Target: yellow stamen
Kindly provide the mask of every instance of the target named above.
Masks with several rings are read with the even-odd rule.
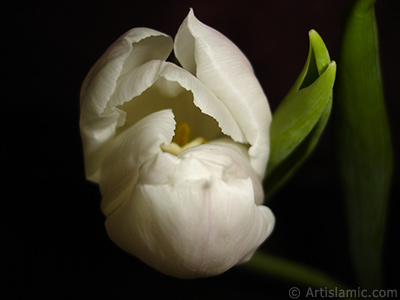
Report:
[[[172,142],[168,145],[163,144],[162,143],[161,148],[163,152],[167,152],[176,156],[182,151],[182,148],[180,146],[173,142]]]
[[[175,135],[172,142],[168,145],[163,144],[162,143],[161,148],[163,152],[167,152],[177,156],[177,155],[183,151],[192,147],[200,145],[206,143],[206,140],[201,137],[198,137],[189,142],[190,130],[190,128],[187,123],[182,123],[177,125],[177,127],[175,131]]]
[[[190,134],[190,129],[187,123],[180,123],[182,124],[178,124],[175,133],[175,137],[174,135],[173,141],[181,147],[182,147],[188,143]]]

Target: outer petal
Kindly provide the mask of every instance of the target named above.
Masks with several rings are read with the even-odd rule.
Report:
[[[194,156],[204,162],[208,162],[218,164],[225,166],[223,163],[224,159],[231,158],[231,169],[228,173],[234,168],[237,170],[240,169],[242,173],[241,179],[249,177],[252,180],[254,197],[254,201],[257,205],[261,205],[264,200],[264,191],[260,180],[254,170],[249,163],[249,158],[247,152],[247,148],[227,138],[221,138],[193,148],[188,149],[180,154],[179,157],[186,158],[184,157]],[[227,178],[227,173],[225,176],[221,176],[220,178]],[[235,170],[236,175],[237,177],[239,172]],[[214,155],[210,155],[211,152]]]
[[[169,159],[165,159],[170,156],[163,153],[156,158],[141,166],[141,171],[137,184],[148,185],[178,184],[193,181],[208,179],[216,177],[227,182],[231,179],[245,179],[250,178],[252,182],[254,199],[255,204],[259,205],[263,204],[264,196],[262,185],[253,169],[249,163],[246,147],[227,138],[222,138],[194,147],[190,148],[182,152],[177,156],[176,160],[173,164]]]
[[[104,160],[101,173],[100,184],[102,195],[102,200],[101,205],[103,213],[107,216],[120,205],[131,193],[138,179],[140,169],[143,164],[157,156],[157,154],[161,152],[160,145],[170,143],[174,134],[175,125],[174,116],[171,110],[164,110],[152,114],[141,120],[120,135],[114,140],[113,145]],[[168,170],[169,166],[158,170]],[[168,155],[165,159],[172,158]]]
[[[261,179],[264,175],[269,153],[269,129],[271,121],[271,114],[267,100],[249,62],[240,50],[228,39],[220,33],[198,21],[191,10],[181,26],[175,39],[174,51],[181,64],[207,86],[228,108],[244,133],[247,141],[251,146],[249,152],[251,163]]]
[[[135,188],[130,200],[125,202],[113,213],[106,219],[106,228],[111,239],[122,248],[163,273],[182,278],[187,278],[211,276],[221,274],[253,253],[258,246],[266,239],[271,232],[274,224],[274,217],[272,213],[266,206],[255,206],[252,191],[252,184],[250,179],[237,179],[227,182],[213,177],[208,180],[200,180],[170,185],[140,185]]]
[[[118,136],[104,161],[100,185],[103,196],[102,208],[107,217],[106,226],[110,238],[123,249],[132,254],[163,273],[184,278],[210,276],[220,274],[236,264],[246,261],[260,244],[268,237],[274,226],[274,216],[267,207],[257,205],[262,199],[256,200],[256,193],[262,195],[262,187],[248,161],[247,154],[243,146],[224,140],[220,140],[191,148],[176,156],[161,151],[160,144],[170,142],[173,134],[174,123],[172,111],[167,110],[154,113],[141,120]]]
[[[136,28],[129,31],[118,39],[105,53],[93,67],[87,76],[83,84],[81,91],[81,113],[80,124],[84,150],[86,169],[86,174],[89,179],[97,182],[99,178],[99,172],[100,166],[110,139],[112,137],[120,117],[118,112],[113,110],[107,110],[107,104],[111,96],[114,92],[118,78],[125,73],[153,59],[159,59],[163,60],[168,57],[172,49],[172,39],[168,36],[154,30],[146,28]]]

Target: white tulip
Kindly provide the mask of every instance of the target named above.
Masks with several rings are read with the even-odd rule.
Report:
[[[238,48],[220,33],[198,21],[191,10],[178,31],[175,42],[167,35],[147,28],[134,28],[122,36],[111,46],[90,71],[83,84],[81,94],[81,117],[80,122],[87,178],[100,184],[102,199],[101,207],[106,217],[106,229],[111,239],[123,249],[163,273],[182,278],[213,276],[223,273],[234,265],[248,261],[254,252],[270,234],[274,226],[275,218],[269,208],[262,205],[264,195],[261,183],[269,157],[269,130],[271,115],[267,100],[249,62]],[[173,48],[181,67],[166,61]]]

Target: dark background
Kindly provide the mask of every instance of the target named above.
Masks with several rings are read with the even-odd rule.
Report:
[[[90,68],[112,42],[131,27],[150,27],[173,36],[191,7],[201,21],[223,33],[239,46],[250,60],[274,110],[293,83],[304,64],[308,50],[308,31],[315,28],[325,41],[332,58],[336,60],[341,27],[341,16],[348,1],[342,0],[291,1],[287,0],[241,1],[112,1],[74,1],[46,1],[18,2],[12,9],[4,9],[3,65],[8,77],[4,80],[2,123],[2,161],[4,198],[2,247],[9,251],[3,257],[6,291],[11,293],[10,299],[29,299],[37,295],[54,299],[74,299],[79,296],[101,299],[156,299],[168,296],[178,299],[288,299],[288,290],[293,284],[255,274],[242,267],[235,267],[219,277],[195,280],[179,280],[162,275],[122,251],[109,240],[104,229],[104,218],[100,211],[100,195],[97,186],[85,181],[81,145],[78,125],[80,85]],[[277,219],[275,231],[261,249],[304,263],[322,270],[352,286],[356,286],[348,257],[343,203],[336,183],[330,123],[314,154],[270,204]],[[399,148],[398,119],[399,115],[398,88],[400,17],[399,0],[379,0],[376,7],[381,43],[382,65],[388,109],[396,154]],[[397,244],[399,219],[397,159],[393,191],[389,208],[388,228],[384,253],[385,288],[398,288],[399,268],[399,248]]]

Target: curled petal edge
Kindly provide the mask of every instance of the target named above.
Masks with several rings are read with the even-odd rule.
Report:
[[[251,146],[249,152],[251,164],[261,179],[264,177],[269,155],[269,130],[272,117],[267,99],[257,79],[249,62],[242,52],[226,37],[214,29],[200,22],[195,16],[192,9],[180,27],[175,38],[174,49],[176,55],[183,67],[191,72],[211,90],[226,106],[230,111],[242,130],[246,140]]]
[[[103,55],[96,63],[89,72],[84,81],[81,89],[80,100],[81,109],[80,124],[84,153],[86,176],[89,180],[98,183],[100,174],[100,166],[108,147],[108,143],[112,137],[118,125],[118,115],[106,112],[107,105],[116,87],[118,78],[129,69],[135,68],[153,59],[159,59],[163,60],[167,58],[172,50],[173,44],[172,38],[160,32],[147,28],[134,28],[123,35],[109,47]]]

